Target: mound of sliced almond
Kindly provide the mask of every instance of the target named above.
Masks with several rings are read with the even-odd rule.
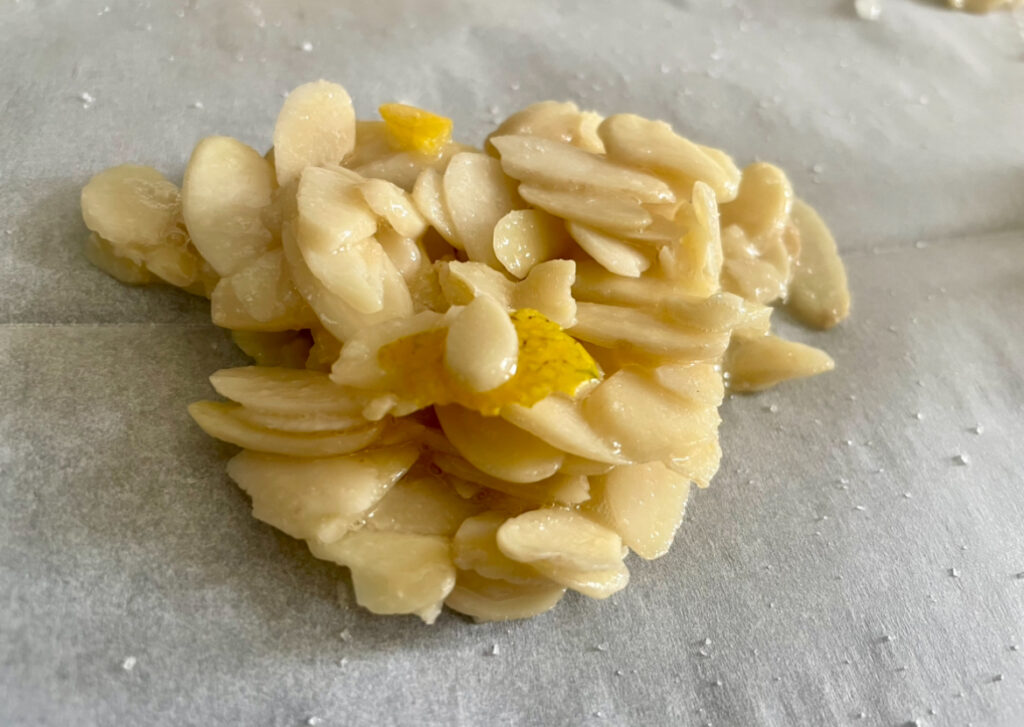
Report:
[[[629,551],[649,560],[667,553],[682,520],[691,484],[706,487],[719,467],[718,408],[726,391],[754,391],[833,368],[825,352],[771,335],[772,304],[779,303],[811,327],[828,328],[847,316],[850,303],[845,274],[832,237],[814,210],[796,198],[783,171],[763,162],[740,170],[725,153],[684,139],[667,124],[625,113],[604,117],[569,103],[541,102],[512,115],[489,136],[482,150],[451,141],[451,120],[408,105],[386,104],[380,121],[356,121],[350,95],[337,84],[319,80],[292,91],[281,111],[266,155],[226,136],[198,142],[179,188],[152,168],[125,164],[97,174],[81,192],[89,260],[126,284],[164,282],[210,299],[213,323],[226,329],[255,365],[218,371],[210,379],[221,400],[194,403],[189,412],[206,433],[242,448],[227,464],[228,475],[252,498],[253,516],[308,544],[313,555],[348,568],[358,604],[379,614],[415,614],[431,624],[444,606],[479,620],[523,619],[553,608],[568,589],[601,600],[627,586]]]

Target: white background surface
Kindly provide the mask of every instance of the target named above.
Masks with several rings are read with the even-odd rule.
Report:
[[[878,22],[859,20],[846,0],[506,2],[157,2],[2,0],[0,4],[0,723],[18,725],[202,724],[297,725],[316,715],[327,725],[629,724],[798,725],[1024,725],[1024,576],[1024,415],[1024,37],[1011,16],[965,17],[923,0],[885,0]],[[414,619],[381,619],[337,604],[352,601],[342,570],[313,560],[301,545],[250,518],[246,499],[222,473],[231,448],[211,442],[186,418],[185,403],[211,395],[205,376],[242,359],[208,319],[206,302],[168,289],[128,289],[91,268],[82,256],[78,191],[92,173],[127,160],[151,164],[178,178],[195,141],[217,132],[266,148],[283,91],[320,76],[344,83],[363,117],[389,99],[416,103],[454,116],[459,139],[476,142],[504,115],[536,99],[571,99],[606,113],[630,111],[667,119],[698,141],[724,147],[740,162],[775,160],[831,224],[848,262],[855,301],[854,319],[829,334],[790,332],[833,353],[837,372],[724,405],[723,468],[710,489],[696,495],[672,553],[653,564],[632,560],[631,587],[604,603],[568,596],[554,612],[529,622],[476,626],[448,613],[429,629]]]

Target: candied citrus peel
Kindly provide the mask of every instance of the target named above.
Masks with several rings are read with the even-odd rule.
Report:
[[[416,107],[399,103],[389,103],[379,106],[379,112],[386,125],[387,137],[389,142],[395,149],[432,155],[438,153],[450,141],[453,125],[452,120]]]
[[[583,347],[556,324],[534,309],[522,309],[510,314],[519,339],[519,355],[515,374],[501,386],[485,392],[473,392],[460,385],[449,373],[443,363],[447,328],[434,329],[401,338],[382,347],[378,355],[379,364],[394,377],[391,389],[399,398],[422,406],[441,405],[455,403],[489,416],[496,416],[504,406],[517,404],[529,407],[552,393],[562,393],[573,396],[583,384],[603,378],[600,367]]]

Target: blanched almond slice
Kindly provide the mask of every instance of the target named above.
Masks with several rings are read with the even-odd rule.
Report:
[[[304,416],[318,414],[356,416],[366,404],[366,393],[336,385],[326,374],[315,371],[265,366],[248,366],[221,370],[210,376],[210,382],[218,394],[241,404],[250,409],[286,416]]]
[[[94,265],[121,282],[131,285],[142,285],[151,283],[156,281],[155,276],[148,271],[143,263],[118,255],[113,244],[93,232],[87,239],[84,248],[87,259]]]
[[[568,191],[554,190],[523,184],[519,188],[519,194],[527,202],[555,216],[626,236],[640,232],[652,223],[652,215],[637,202],[628,199],[601,197],[590,194]]]
[[[771,164],[761,162],[750,165],[744,169],[736,199],[721,206],[721,223],[722,227],[734,224],[740,226],[751,240],[780,231],[787,221],[793,201],[793,191],[788,179],[782,170]]]
[[[300,236],[299,248],[308,268],[324,287],[328,291],[362,314],[372,314],[380,311],[383,307],[384,286],[387,273],[384,266],[393,267],[379,242],[373,237],[350,243],[330,253],[324,253],[314,247],[304,247]]]
[[[631,369],[622,369],[598,385],[581,403],[587,422],[604,438],[621,444],[623,454],[636,462],[664,461],[682,454],[690,447],[715,434],[720,420],[715,407],[699,406],[671,396],[653,381]]]
[[[358,186],[369,208],[379,217],[384,219],[393,230],[403,237],[417,238],[423,234],[426,228],[426,222],[417,209],[411,197],[401,188],[382,179],[367,179]]]
[[[780,244],[774,261],[762,258],[758,250],[739,226],[728,226],[721,233],[724,259],[721,277],[721,283],[724,289],[755,302],[766,304],[785,296],[790,265],[785,249]]]
[[[377,239],[383,250],[402,277],[408,289],[416,311],[428,310],[443,311],[449,307],[444,296],[439,283],[438,268],[431,262],[423,243],[415,239],[403,237],[393,230],[385,228],[378,232]]]
[[[577,403],[562,395],[550,395],[530,407],[514,405],[503,408],[501,417],[562,451],[593,461],[611,464],[628,462],[611,443],[605,442],[589,425],[584,418]]]
[[[425,623],[432,624],[440,612],[443,602],[455,585],[455,569],[451,562],[448,539],[438,536],[364,530],[350,533],[341,540],[330,544],[308,543],[313,556],[349,567],[356,599],[360,605],[376,614],[417,614]]]
[[[616,533],[575,511],[556,509],[541,509],[527,512],[508,520],[497,529],[496,539],[498,547],[508,558],[540,568],[546,566],[580,572],[598,572],[617,568],[621,564],[624,553],[621,539]]]
[[[455,611],[471,617],[478,623],[529,618],[550,610],[557,604],[565,592],[565,588],[549,581],[524,584],[515,584],[505,581],[486,578],[471,571],[459,571],[455,586],[444,604]]]
[[[596,153],[602,151],[599,139],[594,140],[595,118],[600,123],[600,116],[591,112],[581,112],[573,102],[558,102],[549,100],[533,104],[513,114],[500,124],[496,130],[489,136],[485,146],[490,153],[497,153],[491,143],[492,138],[514,134],[532,135],[548,139],[570,143]]]
[[[445,434],[463,457],[482,471],[494,477],[516,483],[537,482],[553,475],[558,469],[564,459],[564,454],[549,444],[525,431],[497,417],[486,417],[457,405],[434,407]]]
[[[518,359],[519,342],[517,332],[505,307],[489,296],[479,296],[462,309],[457,309],[449,325],[445,346],[444,363],[450,373],[471,391],[478,392],[489,391],[506,382],[515,372]]]
[[[301,247],[327,254],[332,254],[355,242],[371,237],[377,231],[377,218],[360,191],[361,178],[341,168],[329,169],[310,167],[303,171],[297,190],[298,234]]]
[[[538,570],[554,582],[594,599],[605,599],[625,588],[628,584],[630,574],[625,564],[620,562],[616,567],[600,571],[582,571],[559,567],[544,563],[537,564]]]
[[[723,167],[719,160],[708,154],[705,150],[674,132],[669,124],[662,121],[653,121],[631,114],[616,114],[605,119],[597,130],[605,145],[609,159],[625,164],[654,172],[678,183],[686,190],[698,180],[708,184],[720,199],[731,199],[735,197],[740,178],[738,172],[734,176],[731,170]]]
[[[817,348],[779,338],[771,334],[754,338],[737,337],[729,348],[724,363],[729,388],[734,391],[745,392],[763,390],[786,380],[806,377],[834,370],[835,363],[829,355]]]
[[[524,280],[516,284],[511,296],[510,307],[516,310],[526,308],[534,309],[564,328],[569,328],[576,323],[576,303],[572,296],[571,289],[575,278],[576,262],[571,260],[551,260],[536,265]]]
[[[339,340],[346,340],[368,326],[410,315],[413,307],[410,293],[401,276],[388,259],[382,262],[384,272],[382,306],[380,310],[370,314],[362,313],[326,288],[309,269],[296,243],[292,225],[286,224],[282,231],[282,243],[291,276],[296,288],[305,299],[324,327]]]
[[[632,198],[641,202],[658,203],[674,202],[675,196],[667,184],[653,176],[618,165],[564,142],[526,135],[511,135],[489,138],[490,143],[499,151],[503,170],[510,176],[532,186],[589,191],[602,196]]]
[[[510,306],[515,284],[499,272],[483,263],[452,261],[446,264],[442,264],[439,270],[439,282],[443,293],[451,305],[467,305],[478,296],[489,296],[506,307]]]
[[[355,114],[349,94],[339,85],[321,80],[299,86],[288,95],[278,115],[273,134],[274,158],[278,183],[283,186],[300,175],[306,167],[339,164],[354,148],[356,137]]]
[[[232,275],[221,279],[211,295],[211,317],[216,325],[234,330],[257,331],[274,331],[305,329],[316,322],[316,318],[292,283],[282,250],[275,248],[246,264]]]
[[[156,170],[150,167],[126,164],[108,169],[93,176],[83,189],[81,195],[82,216],[87,227],[112,244],[117,251],[124,247],[147,248],[164,244],[175,229],[180,213],[180,195],[177,187]]]
[[[574,222],[569,222],[567,226],[569,232],[583,250],[608,271],[624,277],[637,278],[651,266],[651,259],[641,251],[620,239],[597,230]]]
[[[724,388],[720,368],[717,364],[685,362],[668,364],[655,368],[651,373],[655,382],[692,406],[711,407],[716,408],[721,405],[724,395]]]
[[[525,277],[536,264],[565,256],[571,245],[565,226],[560,220],[540,210],[530,209],[528,210],[513,210],[500,219],[495,227],[493,241],[495,255],[506,270],[516,277],[521,279]]]
[[[464,520],[479,511],[479,505],[458,496],[452,488],[440,477],[424,473],[415,476],[411,473],[396,484],[380,501],[366,517],[365,528],[373,530],[380,530],[427,535],[453,536]]]
[[[443,185],[441,173],[432,168],[427,168],[421,172],[417,178],[412,194],[413,199],[419,211],[435,230],[449,243],[462,250],[462,244],[455,235],[453,223],[444,204],[442,195]]]
[[[498,548],[496,537],[497,531],[509,518],[508,513],[494,512],[485,512],[464,520],[453,537],[452,546],[453,560],[457,568],[464,570],[471,570],[486,578],[497,579],[519,584],[545,582],[536,570],[527,564],[510,559]]]
[[[383,429],[383,424],[370,424],[360,429],[337,432],[298,433],[273,430],[255,426],[237,416],[238,405],[229,403],[202,401],[188,405],[189,413],[200,427],[210,436],[255,451],[301,457],[325,457],[351,453],[366,447],[379,437]]]
[[[569,331],[574,337],[606,347],[632,346],[652,354],[699,360],[711,360],[722,354],[728,344],[729,336],[728,331],[717,333],[689,329],[633,308],[577,302],[577,323]]]
[[[493,267],[499,266],[493,247],[494,229],[498,221],[516,206],[516,198],[513,182],[504,175],[498,161],[482,153],[464,152],[452,157],[444,174],[442,182],[444,204],[452,222],[454,235],[471,260],[485,263]]]
[[[659,260],[665,275],[676,282],[688,294],[707,297],[720,288],[719,280],[723,263],[723,247],[720,233],[719,216],[715,195],[711,188],[700,180],[693,184],[692,204],[690,210],[692,214],[692,222],[685,236],[676,244],[663,247],[659,252]]]
[[[601,522],[619,534],[625,544],[644,559],[658,558],[667,552],[682,521],[689,492],[689,480],[658,462],[645,464],[619,466],[606,476],[594,479],[594,496],[586,507]]]
[[[338,432],[365,427],[369,422],[360,415],[349,415],[329,413],[322,413],[298,415],[287,415],[242,407],[234,411],[234,416],[243,422],[254,426],[284,432],[305,433],[328,432]]]
[[[667,279],[652,277],[632,279],[613,274],[590,260],[576,264],[576,276],[572,290],[574,297],[581,301],[633,307],[664,312],[668,318],[685,327],[716,333],[729,331],[739,327],[766,327],[772,309],[743,299],[731,293],[719,292],[707,297],[691,295],[679,291],[675,283]]]
[[[293,537],[323,542],[332,542],[342,537],[369,510],[377,504],[389,489],[412,465],[418,454],[415,447],[406,446],[380,449],[353,455],[313,459],[300,459],[245,450],[230,460],[227,468],[229,476],[252,498],[254,516]]]
[[[231,275],[262,254],[272,243],[271,232],[263,224],[261,211],[271,203],[275,180],[273,167],[254,149],[231,137],[215,136],[205,138],[197,144],[186,168],[182,190],[182,213],[192,241],[199,252],[221,276]]]
[[[801,200],[795,200],[792,209],[792,219],[799,231],[801,248],[794,275],[789,288],[788,309],[807,325],[825,329],[832,327],[848,316],[850,308],[850,296],[845,268],[839,256],[836,244],[826,225],[810,206]]]

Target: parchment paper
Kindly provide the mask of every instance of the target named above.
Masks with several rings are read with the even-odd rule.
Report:
[[[878,22],[860,20],[847,0],[433,2],[5,0],[0,4],[0,725],[481,725],[1024,725],[1024,389],[1024,38],[1011,16],[965,17],[923,0],[884,0]],[[605,603],[569,596],[554,612],[529,622],[477,626],[448,613],[429,629],[413,618],[377,618],[355,609],[343,570],[312,559],[300,544],[255,521],[222,468],[233,448],[213,443],[188,420],[185,404],[211,394],[206,375],[243,359],[208,321],[206,302],[169,289],[124,287],[90,267],[80,253],[78,191],[92,173],[125,161],[153,164],[177,178],[196,140],[217,132],[266,148],[283,91],[318,76],[343,82],[366,117],[383,101],[403,100],[452,114],[460,138],[478,142],[492,122],[530,101],[564,97],[604,112],[631,111],[667,119],[696,139],[728,149],[741,164],[760,158],[779,162],[832,226],[848,261],[855,302],[853,320],[827,335],[783,328],[832,352],[837,372],[724,405],[724,466],[710,489],[696,494],[671,554],[651,564],[631,558],[632,585]]]

